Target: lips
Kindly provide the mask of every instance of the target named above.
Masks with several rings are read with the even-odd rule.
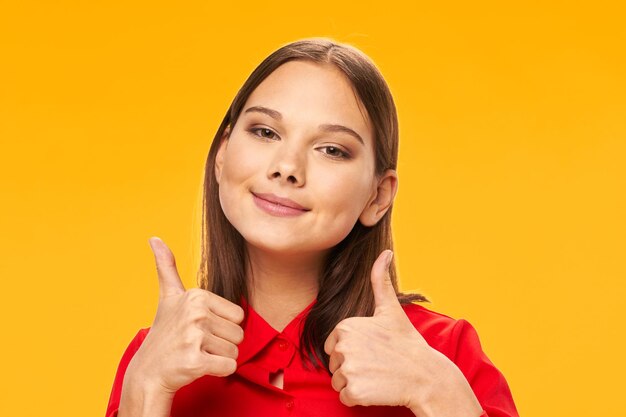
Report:
[[[310,209],[304,207],[294,201],[287,198],[279,197],[273,194],[269,193],[253,193],[252,194],[261,199],[272,203],[291,208],[304,211],[310,211]]]

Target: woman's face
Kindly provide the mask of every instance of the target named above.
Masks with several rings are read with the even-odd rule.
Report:
[[[359,219],[366,225],[373,225],[382,215],[378,206],[374,207],[380,180],[375,174],[373,131],[365,110],[361,108],[347,78],[333,66],[323,66],[305,61],[289,61],[276,69],[251,94],[228,138],[223,141],[216,158],[216,177],[219,184],[219,195],[222,208],[227,218],[249,244],[264,250],[289,254],[318,252],[331,248],[344,239]],[[391,199],[395,194],[395,175],[392,181]]]

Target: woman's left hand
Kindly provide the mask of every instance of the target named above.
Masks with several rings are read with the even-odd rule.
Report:
[[[332,374],[332,386],[340,395],[340,401],[347,406],[361,405],[365,406],[376,405],[404,406],[410,408],[416,416],[481,416],[482,409],[465,377],[454,363],[441,353],[430,347],[408,318],[400,304],[388,274],[388,267],[394,253],[386,249],[378,258],[372,267],[371,281],[375,298],[375,311],[373,317],[350,317],[339,322],[325,341],[325,352],[330,355],[329,368]]]

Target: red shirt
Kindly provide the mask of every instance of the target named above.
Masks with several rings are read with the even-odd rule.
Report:
[[[244,339],[239,346],[238,367],[235,373],[227,377],[204,376],[178,390],[174,397],[171,413],[171,417],[311,416],[338,417],[358,416],[365,417],[386,416],[409,417],[414,415],[408,408],[383,406],[347,407],[340,402],[338,393],[331,387],[331,375],[325,370],[305,369],[301,358],[297,353],[300,343],[301,324],[314,302],[294,318],[281,333],[273,328],[249,306],[243,323]],[[470,384],[484,411],[480,417],[519,417],[508,385],[503,375],[491,362],[483,352],[475,329],[465,320],[457,320],[415,304],[403,305],[405,312],[414,326],[431,346],[445,355],[457,365]],[[128,364],[148,333],[149,327],[140,330],[130,343],[122,357],[115,377],[105,417],[116,417],[121,395],[123,378]],[[284,369],[283,390],[269,383],[270,374]]]

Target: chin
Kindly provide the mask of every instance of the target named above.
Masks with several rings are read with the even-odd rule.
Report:
[[[345,225],[339,228],[337,224],[325,226],[323,234],[316,233],[309,227],[296,227],[287,222],[261,221],[242,220],[242,216],[233,218],[229,220],[242,236],[246,243],[264,252],[275,254],[292,255],[317,253],[327,251],[341,242],[350,232],[353,228]]]
[[[310,247],[302,242],[295,242],[286,238],[284,234],[280,236],[275,236],[271,234],[260,235],[259,233],[247,234],[241,233],[246,243],[262,251],[270,253],[290,255],[303,252],[309,252],[316,249]]]
[[[265,234],[258,233],[254,234],[242,234],[247,244],[253,246],[257,249],[267,253],[291,256],[319,253],[324,252],[339,244],[343,238],[330,241],[323,241],[320,239],[312,236],[308,237],[292,233],[288,234],[283,233],[279,234]],[[297,238],[299,240],[289,239],[289,237]]]
[[[245,240],[247,244],[262,252],[273,255],[288,256],[293,256],[300,255],[306,253],[313,253],[318,251],[316,250],[311,250],[308,248],[292,245],[285,245],[267,244],[267,242],[257,242]]]

